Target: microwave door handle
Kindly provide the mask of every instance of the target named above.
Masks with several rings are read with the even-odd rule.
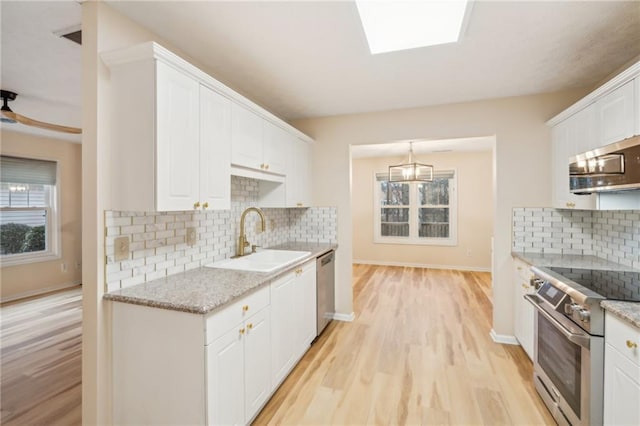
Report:
[[[525,295],[524,297],[535,307],[538,312],[542,314],[545,318],[551,322],[557,330],[561,332],[568,340],[574,343],[587,349],[591,348],[590,347],[590,337],[582,334],[575,334],[568,330],[559,322],[543,309],[539,306],[539,302],[531,295]]]

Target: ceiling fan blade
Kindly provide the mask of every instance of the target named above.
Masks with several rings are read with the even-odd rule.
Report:
[[[19,123],[29,126],[60,132],[75,134],[82,134],[82,129],[78,128],[59,125],[44,122],[32,119],[19,114],[17,114],[11,111],[2,110],[2,115]]]

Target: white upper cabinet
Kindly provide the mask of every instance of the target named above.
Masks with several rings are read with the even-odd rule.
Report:
[[[241,105],[234,103],[232,109],[232,164],[239,166],[275,174],[286,175],[287,167],[289,143],[289,134],[284,130],[247,109]]]
[[[263,154],[263,119],[256,114],[240,105],[232,103],[232,163],[238,165],[255,169],[264,169]]]
[[[231,101],[223,96],[200,84],[200,189],[198,198],[203,206],[208,205],[212,209],[230,209],[230,172],[231,150]]]
[[[579,153],[587,151],[596,147],[594,108],[592,105],[575,114],[556,126],[552,130],[552,150],[553,184],[552,188],[553,198],[553,207],[563,209],[597,209],[597,198],[596,194],[584,195],[575,195],[570,192],[569,183],[569,158]]]
[[[113,98],[117,100],[113,109],[112,139],[110,156],[112,171],[112,202],[108,208],[116,210],[143,211],[181,211],[194,209],[230,209],[230,133],[231,127],[230,100],[206,87],[190,76],[171,65],[159,60],[151,59],[124,63],[113,67],[111,71]]]
[[[156,133],[157,143],[156,163],[157,169],[164,172],[156,174],[156,209],[161,210],[184,210],[192,208],[199,195],[199,172],[198,167],[193,167],[193,163],[199,156],[199,86],[198,82],[169,66],[159,62],[156,65],[156,72],[157,96],[156,100],[157,114],[157,129]],[[122,104],[118,108],[126,107]]]
[[[569,190],[569,157],[582,153],[640,134],[640,63],[639,61],[546,123],[552,127],[552,187],[553,207],[558,208],[614,210],[638,209],[640,205],[640,191],[630,191],[623,193],[606,193],[583,195],[572,194]]]
[[[287,174],[289,163],[289,154],[291,143],[291,136],[284,130],[268,121],[264,120],[263,123],[263,168],[272,173]]]
[[[311,144],[301,140],[294,138],[290,145],[290,153],[291,157],[289,170],[286,181],[286,203],[287,207],[309,207],[311,202],[311,193],[312,177],[311,170],[312,166],[311,161]]]
[[[312,142],[308,137],[156,43],[148,42],[100,55],[110,70],[109,92],[113,102],[111,122],[108,127],[111,134],[111,147],[104,160],[111,170],[111,202],[105,207],[115,210],[142,211],[177,211],[195,209],[230,209],[230,177],[231,173],[275,183],[269,188],[273,194],[268,201],[279,208],[286,205],[284,182],[288,173],[292,138]]]
[[[597,118],[597,146],[601,146],[616,142],[634,135],[636,124],[637,113],[634,99],[637,93],[635,89],[635,85],[636,81],[633,80],[628,82],[596,101],[595,106]]]

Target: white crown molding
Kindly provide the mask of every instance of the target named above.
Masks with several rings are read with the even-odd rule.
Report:
[[[551,127],[556,125],[582,110],[617,88],[639,76],[640,76],[640,61],[639,61],[620,73],[566,109],[546,122],[547,125]]]
[[[275,115],[230,88],[203,71],[159,44],[151,41],[125,48],[100,53],[101,60],[110,68],[115,68],[122,65],[133,62],[152,59],[159,60],[190,76],[211,89],[250,110],[270,122],[306,142],[314,142],[311,138]]]

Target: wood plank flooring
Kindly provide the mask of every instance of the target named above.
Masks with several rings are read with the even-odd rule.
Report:
[[[80,286],[72,289],[44,296],[7,304],[0,307],[1,351],[1,378],[0,382],[1,410],[0,423],[5,426],[16,425],[81,425],[81,343],[82,291]]]
[[[555,424],[537,395],[532,383],[532,365],[521,347],[495,344],[489,336],[492,319],[492,305],[487,296],[490,292],[490,274],[413,268],[354,265],[354,305],[356,320],[351,323],[333,321],[256,418],[254,424],[311,425],[418,424],[494,425],[505,424]]]

